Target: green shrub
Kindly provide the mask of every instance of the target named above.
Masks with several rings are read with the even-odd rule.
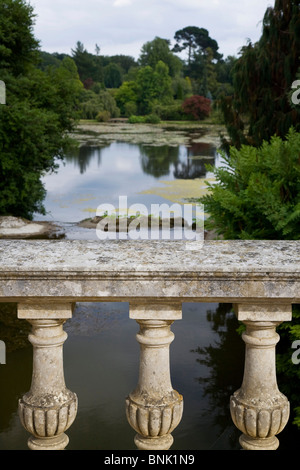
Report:
[[[101,111],[97,114],[96,119],[99,122],[106,122],[110,120],[111,116],[110,112],[105,110]]]
[[[146,116],[145,117],[145,122],[148,123],[155,124],[159,124],[160,122],[160,117],[155,114],[151,114]]]
[[[131,101],[130,101],[124,104],[124,116],[129,117],[133,115],[136,115],[137,111],[137,104],[135,102]]]
[[[210,215],[207,221],[207,227],[213,229],[227,239],[300,239],[299,223],[300,217],[300,164],[299,160],[300,134],[291,128],[285,140],[274,136],[269,143],[265,141],[260,148],[243,145],[240,150],[231,147],[229,156],[223,155],[226,165],[219,168],[210,168],[214,173],[217,184],[208,184],[209,193],[199,200],[205,205],[205,209]]]
[[[129,117],[128,122],[132,124],[140,123],[144,123],[145,121],[145,117],[143,116],[139,116],[133,115]]]
[[[147,123],[156,124],[160,123],[160,117],[154,114],[149,114],[151,115],[139,116],[133,115],[129,117],[128,122],[132,124],[141,123]]]
[[[80,97],[80,115],[81,119],[96,119],[99,112],[105,111],[109,112],[111,117],[119,118],[120,111],[116,104],[115,100],[107,90],[102,90],[97,94],[90,90],[83,90]]]
[[[186,116],[182,109],[182,103],[180,102],[181,103],[176,103],[168,105],[164,105],[158,104],[153,107],[153,111],[160,117],[160,119],[168,121],[169,120],[174,121],[178,121],[186,119]]]

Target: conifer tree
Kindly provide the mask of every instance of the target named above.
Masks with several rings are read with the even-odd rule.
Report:
[[[291,88],[300,71],[300,7],[299,0],[275,0],[275,5],[266,10],[263,21],[262,37],[256,44],[249,43],[241,49],[241,55],[237,61],[233,70],[234,84],[234,96],[223,99],[222,106],[230,140],[228,143],[239,148],[243,144],[258,146],[262,144],[263,140],[269,140],[274,135],[284,137],[291,126],[300,131],[300,105],[295,106],[291,99]]]

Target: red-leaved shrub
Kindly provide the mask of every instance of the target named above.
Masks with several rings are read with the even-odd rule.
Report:
[[[194,95],[184,100],[182,106],[184,113],[196,120],[201,120],[210,115],[211,109],[211,104],[210,100],[202,96],[198,95]]]

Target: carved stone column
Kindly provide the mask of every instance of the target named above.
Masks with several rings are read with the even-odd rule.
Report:
[[[241,446],[247,450],[277,450],[279,442],[276,436],[283,430],[288,421],[289,415],[289,403],[287,398],[277,389],[275,347],[280,338],[276,331],[276,326],[285,321],[291,320],[291,305],[284,304],[264,305],[247,305],[239,304],[238,309],[238,319],[244,322],[247,330],[243,333],[243,339],[246,345],[244,376],[241,388],[232,395],[230,404],[231,414],[234,423],[243,433],[240,439]]]
[[[29,335],[29,340],[33,346],[33,366],[32,379],[30,391],[19,400],[19,414],[21,422],[27,431],[32,434],[28,441],[28,447],[33,450],[63,450],[70,440],[64,432],[71,426],[76,416],[77,410],[77,398],[75,394],[66,388],[63,367],[63,344],[68,335],[63,331],[63,324],[72,314],[72,308],[71,304],[58,305],[18,304],[18,317],[28,320],[32,326],[32,331]]]
[[[130,393],[126,401],[126,415],[130,424],[137,433],[135,437],[135,443],[138,449],[145,450],[166,450],[170,448],[173,442],[172,432],[180,422],[183,410],[183,397],[172,388],[170,374],[169,347],[174,338],[174,334],[170,331],[170,327],[175,319],[181,319],[182,315],[181,304],[167,304],[163,303],[149,304],[134,304],[130,303],[130,318],[135,319],[141,328],[136,337],[140,345],[140,359],[139,380],[136,389]]]

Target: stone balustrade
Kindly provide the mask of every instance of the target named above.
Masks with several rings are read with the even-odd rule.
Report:
[[[136,432],[135,442],[138,449],[151,450],[169,449],[173,443],[172,431],[179,425],[183,411],[183,397],[172,387],[169,364],[169,347],[174,338],[171,328],[172,322],[182,319],[182,302],[212,302],[233,303],[239,320],[247,325],[243,337],[245,344],[245,365],[243,383],[230,399],[230,410],[233,421],[241,433],[240,443],[243,449],[276,449],[279,444],[277,437],[289,419],[289,401],[277,388],[275,361],[275,346],[279,339],[276,328],[281,322],[291,321],[292,303],[300,303],[300,242],[276,241],[216,241],[206,242],[196,250],[189,250],[184,241],[69,241],[65,240],[45,241],[9,241],[0,242],[0,302],[18,302],[18,317],[27,320],[33,327],[28,339],[33,345],[33,367],[31,388],[19,401],[19,413],[22,424],[32,434],[27,443],[30,449],[64,449],[69,441],[65,432],[75,421],[78,404],[76,394],[65,386],[63,364],[63,344],[67,337],[62,325],[71,319],[74,302],[129,302],[130,317],[138,323],[140,328],[137,338],[140,348],[140,369],[136,388],[126,398],[126,412],[129,423]]]

